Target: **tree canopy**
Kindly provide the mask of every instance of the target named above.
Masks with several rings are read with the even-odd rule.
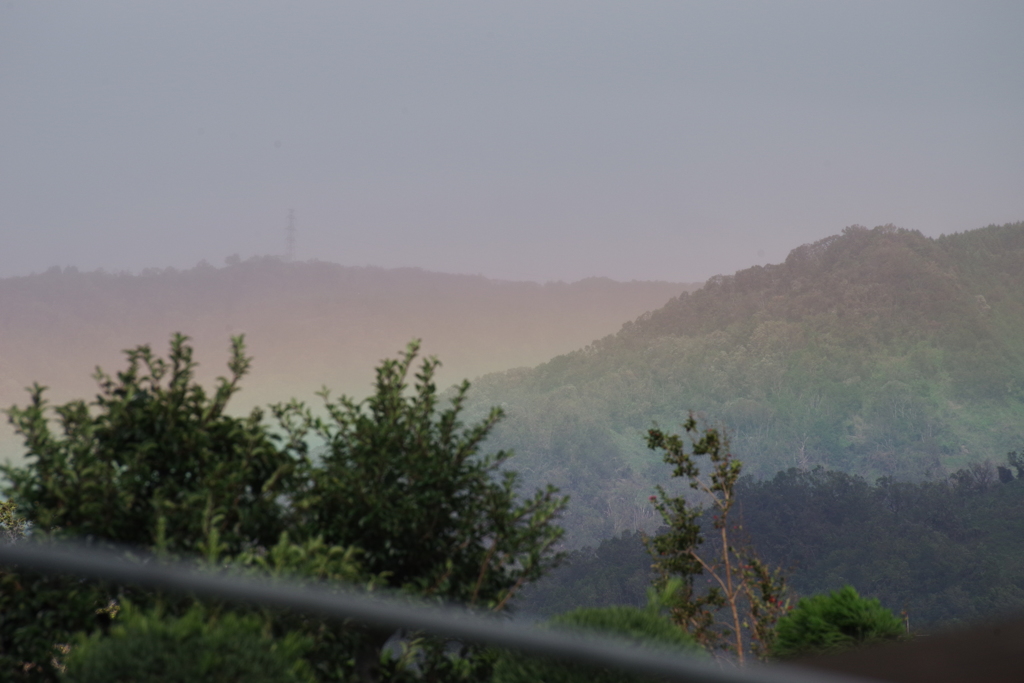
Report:
[[[552,486],[521,498],[516,474],[507,467],[510,452],[482,453],[483,442],[502,415],[499,408],[477,424],[463,424],[461,414],[470,384],[464,383],[445,408],[432,378],[439,361],[424,359],[410,393],[409,378],[419,347],[413,342],[399,359],[384,361],[378,369],[376,393],[361,403],[343,396],[335,402],[324,391],[326,418],[295,401],[274,406],[275,427],[257,409],[246,417],[232,417],[227,406],[250,366],[242,338],[233,338],[227,376],[209,393],[195,379],[195,363],[187,337],[174,335],[166,360],[144,345],[127,351],[127,368],[112,377],[98,370],[99,393],[93,402],[77,401],[50,408],[38,384],[27,407],[12,407],[7,415],[25,441],[27,465],[5,467],[7,503],[3,509],[4,536],[18,536],[15,504],[36,537],[76,537],[224,568],[385,588],[500,611],[523,585],[540,577],[561,559],[554,547],[562,533],[555,521],[567,502]],[[58,644],[69,642],[72,631],[93,629],[97,613],[126,595],[124,589],[7,571],[0,576],[0,656],[29,681],[55,681]],[[297,633],[311,640],[305,658],[320,681],[355,676],[367,682],[386,676],[430,677],[440,672],[489,665],[428,637],[412,638],[413,654],[395,659],[381,648],[391,634],[294,615],[263,613],[266,631],[281,639]],[[190,604],[133,591],[133,601],[183,615]]]
[[[44,386],[34,385],[28,407],[11,407],[7,416],[24,440],[27,465],[1,468],[9,483],[5,490],[38,532],[58,531],[62,535],[153,548],[158,542],[170,553],[198,553],[205,536],[215,527],[226,552],[235,554],[251,546],[272,546],[288,525],[288,513],[280,498],[294,491],[300,461],[280,447],[258,409],[243,419],[225,412],[250,364],[241,336],[232,341],[229,376],[220,378],[212,394],[195,382],[196,364],[186,336],[174,335],[166,360],[144,345],[126,352],[128,366],[113,377],[97,369],[99,392],[91,405],[81,400],[52,408],[60,431],[52,430]]]
[[[278,406],[277,411],[289,429],[291,442],[306,442],[312,434],[326,445],[309,469],[307,484],[295,494],[293,504],[309,534],[321,534],[329,544],[359,547],[362,564],[370,573],[385,574],[388,585],[467,604],[501,608],[524,583],[538,578],[560,558],[553,550],[563,531],[552,523],[567,502],[551,485],[522,501],[518,498],[516,473],[506,467],[510,451],[481,454],[483,443],[503,414],[500,408],[493,408],[484,420],[470,426],[463,425],[460,416],[470,384],[464,381],[443,410],[433,378],[439,361],[425,358],[414,379],[410,377],[419,347],[411,343],[402,358],[384,361],[377,370],[376,392],[362,404],[345,397],[333,402],[327,392],[323,393],[327,418],[320,418],[300,405]]]

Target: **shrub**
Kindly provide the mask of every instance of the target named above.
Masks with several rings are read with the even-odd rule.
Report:
[[[772,650],[773,658],[785,659],[820,653],[829,653],[861,645],[880,641],[901,639],[905,633],[904,625],[891,611],[883,607],[877,599],[868,599],[860,596],[852,586],[846,586],[837,591],[800,600],[796,608],[779,620]]]
[[[668,617],[660,614],[652,606],[646,609],[624,606],[602,608],[582,608],[555,617],[548,623],[557,628],[569,628],[600,633],[604,635],[616,635],[637,643],[677,650],[692,656],[704,656],[704,652],[691,635],[674,625]],[[560,664],[547,659],[508,653],[502,653],[495,666],[494,683],[533,683],[541,680],[547,683],[631,683],[646,679],[604,667],[600,668],[574,664]]]
[[[243,617],[230,612],[213,618],[198,604],[180,618],[164,617],[155,612],[138,612],[127,605],[107,635],[97,632],[90,636],[80,636],[66,657],[65,683],[135,683],[144,681],[155,683],[224,683],[310,683],[313,679],[303,655],[308,646],[307,641],[296,636],[273,640],[262,634],[262,621],[256,616]]]

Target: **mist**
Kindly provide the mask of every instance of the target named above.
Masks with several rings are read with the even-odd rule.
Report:
[[[588,276],[692,282],[760,263],[779,262],[793,246],[832,234],[851,224],[894,224],[932,236],[1024,217],[1024,133],[1021,126],[1024,7],[1017,3],[698,3],[527,2],[487,4],[192,2],[157,5],[102,1],[84,4],[0,3],[0,230],[0,277],[41,272],[54,265],[132,271],[286,252],[288,212],[295,210],[296,256],[358,266],[413,267],[514,280],[577,280]]]

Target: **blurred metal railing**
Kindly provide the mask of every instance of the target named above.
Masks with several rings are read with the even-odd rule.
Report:
[[[120,553],[67,543],[46,545],[24,542],[0,544],[0,564],[43,573],[58,574],[136,585],[144,588],[191,594],[202,598],[291,610],[333,619],[349,619],[384,629],[424,631],[455,640],[489,645],[572,662],[613,667],[625,671],[683,683],[866,683],[870,680],[779,665],[753,665],[742,668],[724,667],[650,647],[636,647],[612,638],[564,631],[544,630],[491,617],[474,615],[458,608],[419,604],[396,598],[272,579],[201,570],[184,564],[129,560]]]

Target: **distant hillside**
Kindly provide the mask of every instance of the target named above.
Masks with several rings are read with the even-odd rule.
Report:
[[[92,397],[96,391],[91,375],[97,363],[109,372],[123,367],[121,350],[146,342],[161,352],[166,350],[170,334],[178,330],[192,336],[205,378],[224,374],[230,335],[244,333],[255,363],[234,409],[296,397],[310,400],[322,385],[360,398],[370,391],[375,364],[402,349],[413,338],[423,338],[425,353],[438,355],[444,364],[438,378],[450,384],[485,373],[537,363],[584,345],[619,328],[622,322],[659,306],[693,285],[661,282],[617,282],[599,277],[568,284],[493,281],[480,276],[447,275],[419,270],[347,267],[321,262],[287,263],[273,257],[239,262],[220,268],[204,265],[188,270],[147,271],[138,275],[53,269],[44,274],[0,280],[0,408],[25,401],[24,387],[35,381],[51,387],[52,401]],[[5,419],[0,427],[0,457],[19,452]]]
[[[869,477],[885,475],[913,479],[941,477],[971,461],[1000,458],[1024,442],[1024,223],[992,227],[931,239],[903,229],[850,227],[840,234],[793,250],[785,262],[712,278],[702,289],[676,297],[662,308],[625,325],[620,332],[536,368],[491,375],[476,383],[478,404],[504,403],[509,415],[494,444],[517,448],[518,466],[538,481],[551,480],[574,495],[569,524],[576,542],[592,542],[653,520],[647,500],[652,485],[668,474],[643,447],[643,432],[655,421],[667,428],[677,426],[690,409],[728,427],[734,448],[749,472],[763,477],[793,466],[806,469],[819,465]]]
[[[911,483],[883,478],[873,485],[853,475],[819,469],[800,471],[793,469],[760,481],[742,480],[736,490],[745,529],[762,559],[785,570],[790,588],[800,597],[823,593],[851,584],[862,594],[876,598],[895,613],[906,611],[915,631],[933,632],[1024,609],[1024,546],[1018,541],[1024,534],[1024,482],[1008,469],[1002,473],[975,465],[956,474],[951,480]],[[625,532],[619,537],[605,539],[597,546],[571,552],[568,563],[518,595],[516,608],[540,618],[578,608],[626,604],[643,606],[652,575],[651,560],[638,533]],[[701,521],[707,532],[713,532],[711,515],[705,514]]]

